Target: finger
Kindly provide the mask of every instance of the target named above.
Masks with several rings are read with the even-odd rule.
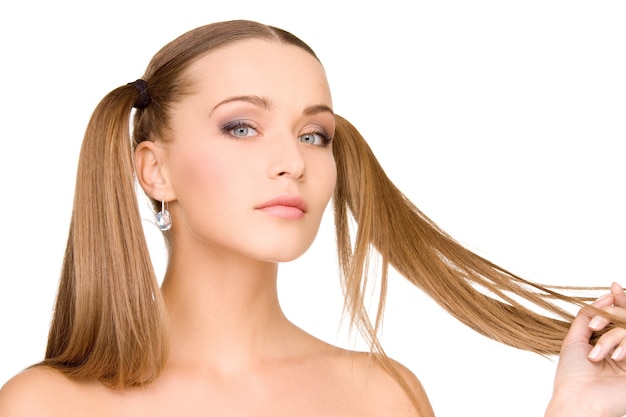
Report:
[[[615,328],[601,336],[594,347],[590,352],[588,356],[590,360],[597,362],[605,359],[610,356],[613,360],[620,361],[626,357],[626,329],[620,328]]]
[[[582,308],[573,321],[569,331],[566,336],[563,342],[564,345],[581,342],[588,344],[593,331],[589,326],[593,318],[597,316],[595,310],[588,308]],[[599,297],[591,306],[601,309],[612,305],[614,300],[612,293]]]
[[[588,326],[595,331],[599,331],[605,328],[612,320],[607,317],[603,315],[598,314],[592,318]],[[626,320],[626,308],[619,307],[615,306],[608,306],[601,309],[609,315],[613,317],[619,319]]]
[[[599,297],[594,303],[590,304],[597,308],[603,308],[608,307],[614,304],[614,296],[612,292]]]
[[[622,344],[617,347],[616,348],[612,354],[611,357],[614,361],[622,361],[626,360],[626,341],[623,341]]]
[[[595,331],[597,331],[601,330],[607,326],[610,322],[610,320],[605,317],[600,315],[595,315],[591,320],[588,325],[589,328]]]
[[[625,293],[623,288],[622,287],[619,283],[614,282],[611,286],[611,292],[614,298],[614,305],[619,307],[626,308],[626,293]]]

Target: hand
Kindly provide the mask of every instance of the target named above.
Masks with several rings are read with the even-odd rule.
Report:
[[[608,319],[598,315],[591,309],[583,308],[576,317],[563,343],[555,377],[553,396],[547,409],[545,417],[566,417],[620,417],[626,415],[626,329],[617,327],[610,330],[600,337],[594,347],[589,342],[593,332],[604,329],[609,323]],[[614,283],[611,287],[611,293],[598,299],[593,306],[626,320],[626,295],[620,285]]]

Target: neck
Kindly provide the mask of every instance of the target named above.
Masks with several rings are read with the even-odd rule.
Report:
[[[279,305],[277,291],[277,264],[253,260],[223,250],[213,249],[195,254],[193,250],[181,250],[172,252],[162,288],[171,321],[171,343],[170,363],[199,362],[226,370],[249,366],[250,362],[276,350],[276,342],[294,328],[285,317]]]

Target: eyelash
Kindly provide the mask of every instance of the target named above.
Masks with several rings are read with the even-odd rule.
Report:
[[[246,120],[234,120],[236,121],[229,122],[222,126],[221,131],[225,134],[232,138],[239,140],[245,139],[247,136],[238,136],[233,134],[233,130],[240,128],[245,128],[252,129],[257,131],[258,129],[254,124]],[[322,144],[316,146],[325,147],[329,145],[333,142],[333,139],[328,133],[325,129],[317,128],[303,134],[299,136],[299,138],[305,135],[319,135],[322,140]]]
[[[240,128],[246,128],[255,130],[259,129],[252,123],[248,121],[244,120],[236,120],[227,123],[221,127],[222,132],[232,138],[238,139],[240,140],[244,138],[233,134],[233,130]]]
[[[317,146],[326,147],[332,143],[333,139],[328,133],[325,129],[323,129],[317,128],[319,129],[314,129],[300,136],[301,137],[305,135],[319,135],[322,139],[322,144],[321,144]]]

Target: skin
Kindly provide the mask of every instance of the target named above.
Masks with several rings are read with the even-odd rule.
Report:
[[[312,337],[288,321],[281,310],[276,291],[277,263],[297,258],[311,245],[334,186],[336,175],[331,146],[319,146],[319,131],[333,132],[332,102],[322,65],[300,48],[251,39],[215,51],[193,64],[188,75],[196,82],[197,92],[176,105],[172,115],[172,138],[141,144],[136,153],[137,176],[142,186],[154,199],[167,201],[174,220],[171,254],[162,289],[171,318],[171,351],[165,370],[152,385],[113,392],[96,381],[71,381],[57,372],[41,367],[29,369],[10,380],[0,391],[0,417],[45,416],[251,416],[416,416],[406,395],[392,379],[362,353],[338,349]],[[553,397],[546,412],[546,417],[617,416],[625,415],[626,365],[626,329],[613,329],[601,338],[595,350],[588,342],[593,331],[603,329],[609,321],[583,308],[575,320],[564,342],[556,374]],[[613,284],[611,293],[594,303],[598,308],[626,318],[626,297],[620,285]],[[282,208],[261,211],[264,202],[282,194],[297,195],[306,203],[306,214]],[[419,381],[408,369],[397,365],[426,411],[425,417],[434,415]],[[248,120],[254,129],[234,125],[233,120]]]
[[[277,263],[295,259],[306,251],[313,240],[336,183],[336,171],[331,144],[324,144],[324,135],[332,137],[334,130],[331,95],[323,68],[315,58],[297,47],[260,40],[247,40],[224,47],[201,58],[189,68],[189,77],[195,82],[196,92],[177,103],[172,112],[172,137],[140,144],[135,155],[138,179],[145,191],[155,199],[166,201],[173,218],[173,243],[162,289],[171,319],[171,349],[166,368],[153,385],[113,392],[96,381],[75,382],[48,368],[32,368],[13,378],[0,392],[0,416],[205,416],[209,415],[256,416],[412,416],[417,415],[399,385],[363,353],[341,350],[315,338],[288,321],[281,310],[277,294]],[[262,208],[267,201],[284,195],[301,198],[303,211],[282,207]],[[420,402],[433,414],[420,383],[410,371],[398,365]]]
[[[626,403],[623,396],[626,391],[626,328],[614,328],[600,337],[595,346],[591,346],[589,342],[592,332],[604,329],[611,321],[587,309],[582,309],[574,321],[568,334],[563,343],[555,378],[553,395],[544,417],[568,416],[573,417],[616,417],[626,415]],[[602,310],[620,317],[626,318],[626,295],[620,284],[612,283],[610,293],[598,299],[593,305]]]

